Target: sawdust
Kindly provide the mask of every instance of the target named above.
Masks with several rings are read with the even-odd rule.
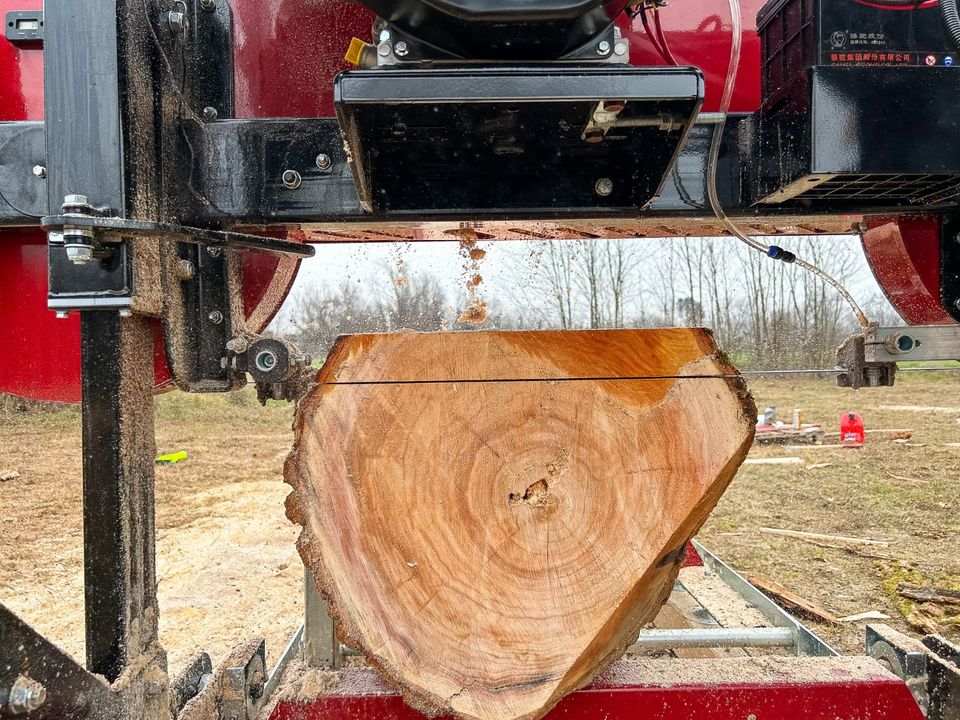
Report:
[[[461,313],[458,317],[458,322],[467,324],[480,325],[486,322],[488,314],[487,303],[475,297],[466,308]]]
[[[478,239],[477,232],[469,228],[464,228],[457,231],[460,241],[459,253],[464,259],[463,271],[465,275],[465,285],[468,296],[468,304],[458,317],[458,322],[465,324],[480,325],[486,322],[488,315],[487,302],[479,298],[477,294],[477,289],[483,282],[483,277],[480,271],[480,264],[487,252],[475,246]]]
[[[641,658],[617,662],[595,680],[595,684],[604,686],[639,685],[663,687],[674,687],[688,685],[717,685],[726,684],[745,685],[767,683],[773,679],[782,684],[802,684],[821,681],[825,677],[843,676],[846,682],[871,681],[879,678],[888,679],[894,677],[873,659],[864,657],[813,657],[759,656],[737,658],[732,662],[726,659],[687,659],[679,663],[675,659]]]
[[[688,592],[700,603],[721,626],[729,628],[751,628],[768,626],[769,624],[761,613],[715,575],[702,567],[681,568],[679,579]]]
[[[275,403],[260,409],[250,389],[239,394],[244,404],[233,403],[225,396],[188,396],[173,392],[157,399],[157,442],[161,451],[188,450],[188,461],[156,468],[157,524],[157,568],[161,642],[168,651],[172,676],[199,650],[209,650],[215,664],[239,641],[259,634],[267,639],[268,666],[276,658],[302,619],[302,567],[294,547],[297,530],[282,515],[285,494],[278,451],[289,448],[290,405]],[[80,422],[78,408],[60,408],[54,412],[10,414],[0,424],[0,467],[15,467],[21,474],[20,480],[0,484],[0,601],[78,660],[84,658]]]

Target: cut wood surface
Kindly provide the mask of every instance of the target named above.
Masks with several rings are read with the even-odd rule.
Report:
[[[704,522],[751,447],[756,410],[734,368],[719,353],[708,330],[674,329],[628,331],[415,333],[340,338],[317,376],[317,386],[298,404],[294,446],[284,471],[294,489],[287,501],[287,516],[304,527],[297,545],[305,564],[312,570],[343,641],[357,649],[420,710],[483,720],[532,720],[542,716],[566,694],[583,685],[623,653],[666,600],[675,581],[686,542]]]

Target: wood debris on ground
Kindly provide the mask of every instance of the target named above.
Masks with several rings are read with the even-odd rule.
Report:
[[[897,585],[897,593],[903,597],[916,601],[950,605],[960,606],[960,591],[934,587],[924,587],[903,583]]]
[[[779,528],[761,527],[759,531],[765,534],[784,536],[802,540],[809,540],[830,541],[845,544],[853,544],[874,545],[883,547],[887,547],[890,543],[888,541],[864,538],[806,532]]]
[[[839,621],[832,613],[818,604],[795,593],[775,582],[757,575],[747,575],[747,580],[786,609],[802,616],[836,625]]]
[[[843,617],[837,619],[837,622],[842,623],[848,623],[870,621],[890,620],[890,616],[882,612],[873,610]]]
[[[804,460],[799,457],[787,457],[783,458],[750,458],[744,461],[743,465],[785,465],[804,464]]]

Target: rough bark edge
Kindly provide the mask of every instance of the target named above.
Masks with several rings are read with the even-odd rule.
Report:
[[[284,463],[284,481],[293,488],[285,500],[285,512],[288,519],[302,528],[295,544],[304,564],[312,572],[318,593],[324,600],[329,615],[335,623],[337,639],[345,645],[360,649],[364,657],[388,685],[400,692],[406,704],[429,717],[445,716],[473,720],[471,716],[458,713],[449,705],[453,696],[446,698],[401,683],[401,673],[388,661],[365,646],[348,613],[330,590],[334,586],[331,574],[320,554],[308,552],[315,540],[307,525],[306,518],[301,506],[301,496],[306,485],[296,462],[305,413],[317,403],[322,402],[327,393],[314,393],[312,387],[297,405],[293,424],[294,444]],[[635,588],[674,553],[673,568],[661,576],[670,580],[660,586],[655,606],[657,613],[667,599],[677,579],[682,561],[682,548],[698,532],[733,479],[751,447],[755,432],[756,405],[742,377],[725,352],[717,346],[712,330],[694,328],[699,346],[704,354],[698,363],[711,363],[719,369],[718,373],[737,376],[724,381],[734,392],[741,410],[737,421],[746,425],[748,432],[739,450],[731,458],[712,487],[710,508],[689,528],[678,528],[656,561],[633,587]],[[533,720],[549,713],[564,696],[587,685],[623,656],[635,636],[654,618],[641,615],[631,619],[628,612],[624,622],[630,622],[629,631],[622,634],[623,640],[610,649],[592,672],[586,673],[571,686],[555,693],[540,710],[520,717],[515,720]],[[315,378],[315,387],[336,378],[333,368],[340,366],[339,358],[350,351],[352,335],[344,335],[337,338]],[[696,508],[701,508],[709,497],[705,495]],[[617,615],[619,608],[611,614],[611,619]]]

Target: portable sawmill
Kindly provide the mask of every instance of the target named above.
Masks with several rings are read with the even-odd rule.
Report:
[[[747,452],[754,418],[741,379],[703,331],[584,333],[575,344],[556,333],[360,336],[340,342],[319,374],[300,349],[261,334],[280,309],[304,258],[322,257],[324,243],[732,236],[768,256],[837,283],[768,239],[777,235],[854,235],[904,327],[863,326],[837,350],[839,387],[880,387],[894,384],[897,361],[960,359],[960,17],[956,0],[0,0],[0,391],[42,401],[82,402],[86,666],[82,666],[0,605],[0,717],[245,720],[404,719],[448,712],[466,719],[947,720],[960,717],[960,650],[930,636],[922,642],[870,625],[863,657],[842,657],[691,538]],[[300,434],[285,471],[295,489],[287,511],[305,527],[306,612],[276,668],[266,668],[263,642],[239,646],[221,668],[203,653],[188,668],[169,673],[156,628],[153,393],[174,387],[187,392],[228,393],[254,381],[261,398],[296,400]],[[464,426],[465,447],[494,468],[497,442],[470,437],[475,428],[551,412],[548,427],[582,436],[563,406],[588,413],[604,450],[591,449],[616,501],[582,514],[589,561],[560,568],[591,593],[585,608],[606,608],[622,583],[617,608],[554,618],[542,630],[499,609],[496,596],[459,645],[427,647],[430,605],[472,598],[460,573],[490,559],[477,540],[515,523],[519,538],[557,512],[583,459],[565,449],[545,460],[532,440],[522,451],[537,459],[498,500],[503,527],[388,486],[405,456],[405,469],[429,458],[394,412],[410,385],[431,398],[430,433]],[[733,429],[718,420],[698,451],[663,456],[676,476],[710,475],[695,492],[680,479],[654,493],[666,508],[655,523],[634,523],[626,511],[652,501],[644,492],[627,497],[632,423],[670,427],[664,404],[702,403],[714,388]],[[408,502],[463,563],[453,590],[424,561],[399,555],[418,541],[404,528],[373,551],[351,535],[354,517],[375,526],[382,514]],[[532,567],[500,568],[504,603],[527,588],[538,604],[556,601],[549,560],[523,547]],[[666,600],[684,628],[636,631]],[[636,532],[622,553],[589,554],[612,534]],[[450,419],[439,411],[464,398],[476,400],[474,416]],[[279,692],[284,672],[314,677],[293,694]],[[742,623],[720,618],[720,601],[750,607]],[[718,649],[713,658],[686,660],[679,648]],[[467,510],[481,502],[476,483],[463,485]],[[372,437],[386,466],[366,466]],[[396,553],[395,577],[376,564]]]

